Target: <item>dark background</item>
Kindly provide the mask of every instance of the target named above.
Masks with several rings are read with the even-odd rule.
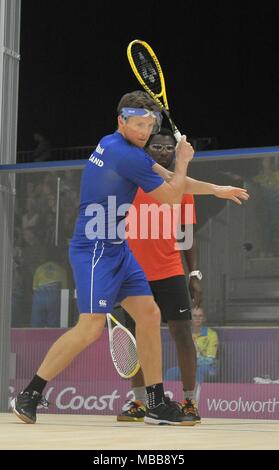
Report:
[[[149,42],[157,54],[164,71],[170,108],[174,119],[179,128],[191,138],[213,136],[217,137],[219,148],[266,146],[279,145],[278,126],[278,7],[267,0],[257,7],[255,2],[205,1],[171,1],[167,7],[160,1],[136,2],[97,0],[22,0],[21,21],[21,52],[19,98],[18,150],[34,149],[33,133],[37,131],[46,135],[54,146],[95,145],[102,135],[114,131],[116,124],[116,106],[122,94],[140,87],[130,68],[126,55],[127,44],[132,40],[138,38]]]

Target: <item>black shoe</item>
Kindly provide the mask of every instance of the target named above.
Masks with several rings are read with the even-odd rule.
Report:
[[[144,420],[145,413],[146,409],[145,405],[139,400],[135,400],[128,403],[128,408],[119,415],[117,417],[117,421],[134,422],[143,422]]]
[[[164,401],[156,407],[151,409],[146,408],[146,414],[144,420],[144,422],[148,424],[163,425],[172,425],[189,426],[193,426],[196,424],[195,420],[184,414],[184,413],[178,403],[169,399],[165,397]]]
[[[181,404],[182,410],[186,416],[192,417],[193,421],[194,419],[196,423],[197,424],[201,423],[201,418],[195,401],[194,400],[186,399]]]
[[[11,402],[11,406],[12,410],[16,415],[18,417],[23,421],[28,424],[35,424],[36,420],[36,411],[39,404],[43,405],[44,407],[48,407],[49,403],[39,392],[35,391],[30,392],[26,391],[27,392],[20,392]]]

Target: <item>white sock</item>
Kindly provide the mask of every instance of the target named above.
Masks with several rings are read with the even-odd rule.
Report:
[[[190,400],[195,400],[195,389],[193,390],[183,390],[184,398],[185,400],[189,399]]]
[[[146,390],[145,386],[141,386],[143,387],[133,387],[132,390],[133,391],[135,396],[135,400],[139,400],[140,401],[144,404],[146,404]]]

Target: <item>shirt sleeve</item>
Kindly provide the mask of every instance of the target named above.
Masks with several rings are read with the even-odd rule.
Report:
[[[196,224],[196,215],[194,199],[193,195],[188,194],[184,194],[184,195],[181,202],[181,225],[188,225]],[[186,211],[188,210],[184,207],[188,205],[192,205],[192,210],[190,211]]]
[[[143,189],[144,192],[150,192],[154,190],[164,183],[164,181],[162,177],[153,171],[152,166],[156,163],[144,150],[140,149],[134,148],[126,157],[119,160],[117,167],[118,173],[123,177],[131,181]]]
[[[217,333],[213,330],[209,330],[208,339],[209,337],[208,348],[207,346],[206,356],[215,357],[216,357],[217,353],[218,343],[218,338]]]

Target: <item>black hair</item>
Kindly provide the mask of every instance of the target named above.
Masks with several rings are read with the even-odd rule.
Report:
[[[151,134],[150,138],[149,139],[146,144],[146,147],[150,145],[151,144],[154,137],[160,135],[164,136],[168,136],[172,138],[175,146],[176,144],[176,140],[173,133],[170,129],[162,127],[158,133],[156,134]]]

